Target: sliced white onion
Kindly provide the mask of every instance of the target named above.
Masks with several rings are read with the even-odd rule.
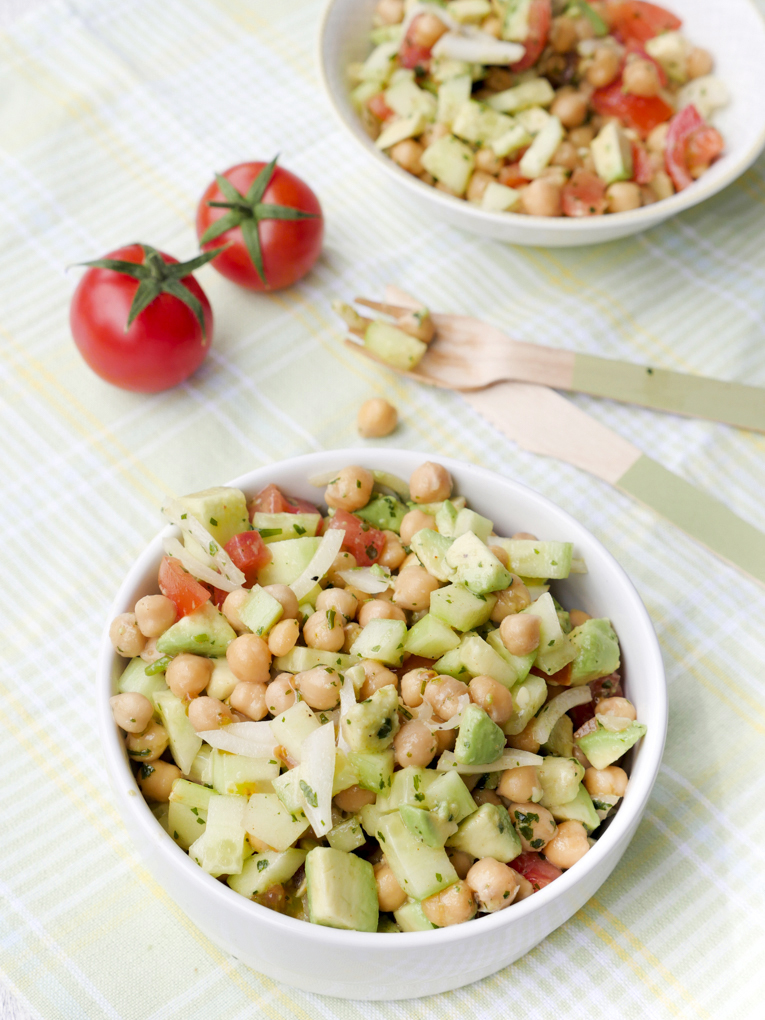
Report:
[[[617,733],[629,728],[632,724],[633,720],[627,717],[622,717],[609,714],[605,714],[596,717],[600,726],[610,732]]]
[[[391,578],[382,577],[376,573],[372,573],[372,568],[366,567],[359,567],[337,572],[345,582],[368,594],[380,594],[392,586]]]
[[[547,741],[555,725],[562,716],[573,707],[592,701],[592,692],[588,685],[568,689],[557,695],[543,707],[535,719],[532,733],[534,738],[538,743],[543,744]]]
[[[439,759],[436,767],[438,771],[453,771],[463,774],[480,774],[488,772],[498,771],[530,765],[540,765],[543,760],[541,756],[520,750],[506,748],[502,755],[493,762],[487,764],[465,765],[458,762],[452,751],[444,751]]]
[[[458,697],[457,701],[458,705],[457,711],[448,721],[437,723],[430,721],[426,723],[432,732],[443,730],[449,730],[457,728],[461,723],[463,713],[470,703],[470,698],[469,694],[465,694]]]
[[[229,555],[204,526],[191,514],[186,512],[178,500],[172,500],[162,511],[164,515],[184,533],[187,533],[197,541],[211,561],[221,574],[238,587],[242,587],[246,579],[244,573],[235,566]]]
[[[199,732],[200,737],[211,746],[217,749],[254,758],[267,759],[274,759],[276,742],[268,722],[247,722],[233,723],[222,728]]]
[[[163,540],[163,548],[166,554],[179,560],[183,567],[194,577],[201,581],[205,582],[228,592],[236,590],[241,587],[241,583],[237,583],[218,573],[189,552],[176,538],[169,537]]]
[[[503,65],[514,64],[525,55],[525,47],[518,43],[500,40],[472,26],[462,26],[460,31],[449,31],[440,37],[431,51],[435,57],[441,57],[473,63]]]
[[[340,551],[345,537],[345,531],[337,528],[328,530],[324,535],[313,557],[303,572],[290,586],[299,602],[308,594],[325,575],[330,568],[335,558]]]
[[[311,732],[303,741],[301,746],[300,787],[304,811],[316,835],[320,838],[332,828],[332,790],[335,766],[335,732],[333,723],[328,723]]]
[[[588,569],[585,560],[580,557],[573,557],[571,562],[570,571],[571,574],[588,574]]]
[[[343,682],[340,692],[340,713],[339,730],[337,743],[339,748],[348,753],[351,749],[344,735],[343,721],[352,707],[356,704],[356,686],[353,680],[360,679],[359,687],[366,677],[362,666],[356,665],[345,671],[343,675]]]

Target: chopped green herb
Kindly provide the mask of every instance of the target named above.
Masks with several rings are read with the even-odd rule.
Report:
[[[336,611],[334,608],[326,611],[327,626],[330,631],[334,629],[336,616]]]
[[[257,865],[257,870],[260,872],[264,870],[268,867],[269,863],[268,859],[263,859],[258,860]]]
[[[172,661],[170,656],[164,655],[159,659],[147,666],[144,671],[145,675],[150,676],[165,672],[170,662]]]
[[[306,533],[306,529],[298,524],[294,524],[293,529],[297,534],[302,536]]]
[[[141,766],[140,772],[142,780],[148,779],[151,774],[156,770],[151,764],[146,763]]]
[[[435,875],[436,879],[438,882],[442,882],[443,881],[442,876],[440,873],[436,873]]]
[[[265,529],[258,529],[261,537],[271,537],[282,534],[282,528],[272,528],[268,529],[264,528]]]
[[[209,635],[205,633],[201,633],[203,634],[194,635],[194,641],[198,643],[203,643],[209,641]]]
[[[218,522],[215,518],[211,517],[209,519],[209,523],[213,526],[217,526]]]
[[[307,803],[314,808],[318,806],[318,800],[316,792],[303,780],[301,778],[299,784]]]

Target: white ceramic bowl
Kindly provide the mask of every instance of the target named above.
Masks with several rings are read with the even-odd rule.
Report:
[[[634,755],[629,788],[620,809],[595,847],[569,872],[522,903],[458,926],[422,933],[385,934],[348,932],[313,925],[280,915],[242,897],[200,869],[161,828],[136,787],[121,736],[112,719],[109,702],[124,662],[114,652],[105,632],[98,667],[98,715],[108,772],[120,814],[150,873],[200,929],[223,950],[271,978],[308,991],[352,999],[395,999],[422,996],[456,988],[488,975],[518,959],[571,916],[595,893],[619,861],[638,825],[659,767],[665,737],[667,700],[661,654],[651,622],[634,587],[614,559],[587,530],[565,512],[529,488],[472,465],[440,458],[455,480],[456,487],[478,511],[493,519],[502,533],[529,529],[547,539],[571,540],[587,561],[589,574],[573,576],[562,585],[568,605],[611,618],[621,642],[628,692],[649,731]],[[254,471],[232,482],[251,494],[273,481],[289,494],[316,500],[318,492],[305,482],[313,474],[358,461],[408,478],[423,456],[402,450],[336,450],[307,455]],[[156,572],[162,552],[159,534],[138,558],[113,603],[111,615],[131,610],[139,597],[156,591]]]
[[[751,0],[666,0],[665,6],[684,20],[684,31],[695,44],[708,48],[715,56],[716,72],[727,84],[732,95],[731,105],[714,119],[726,141],[726,153],[699,181],[674,197],[634,211],[581,219],[532,217],[509,213],[491,213],[432,188],[398,167],[390,158],[382,153],[366,135],[350,102],[346,69],[352,61],[363,60],[369,51],[368,35],[376,0],[328,0],[320,33],[319,60],[324,85],[332,108],[345,129],[399,196],[435,217],[470,232],[526,246],[569,247],[603,242],[638,233],[704,201],[734,181],[753,163],[765,145],[765,23]]]

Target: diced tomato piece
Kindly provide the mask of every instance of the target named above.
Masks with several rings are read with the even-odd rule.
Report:
[[[656,174],[648,152],[639,144],[632,142],[633,169],[633,178],[635,182],[641,185],[645,185],[651,182]]]
[[[562,871],[545,860],[539,853],[530,851],[522,853],[509,863],[510,867],[523,876],[532,884],[535,892],[543,888],[562,875]]]
[[[396,673],[400,678],[408,672],[417,668],[431,669],[435,660],[426,658],[418,655],[410,655],[400,667],[392,667],[392,672]]]
[[[618,117],[626,127],[632,128],[645,138],[654,128],[670,119],[674,112],[672,108],[661,96],[643,97],[622,92],[622,83],[621,78],[606,87],[595,91],[592,96],[591,103],[596,112],[603,116]]]
[[[359,566],[370,566],[378,560],[386,541],[384,533],[346,511],[338,509],[327,526],[327,530],[340,528],[345,530],[345,535],[343,547],[354,556]]]
[[[537,61],[545,48],[552,21],[552,5],[551,0],[531,0],[529,11],[529,29],[528,34],[522,44],[526,51],[523,57],[509,68],[514,72],[520,72],[531,68]]]
[[[686,148],[686,160],[689,172],[694,179],[701,175],[722,152],[724,148],[724,142],[720,133],[714,127],[706,126],[693,134],[688,140]]]
[[[286,505],[284,508],[284,512],[297,514],[298,513],[320,514],[319,509],[311,502],[294,497],[285,497]]]
[[[593,697],[591,702],[571,708],[567,714],[572,718],[574,732],[595,715],[595,709],[598,702],[606,698],[623,696],[623,690],[618,673],[614,673],[593,682],[589,684]]]
[[[687,106],[671,119],[667,135],[665,157],[666,168],[678,192],[692,184],[696,176],[721,154],[724,147],[723,139],[717,131],[706,123],[693,104]]]
[[[235,534],[224,546],[232,561],[245,575],[246,579],[244,587],[251,587],[257,579],[257,572],[272,559],[272,555],[260,534],[256,531]]]
[[[371,97],[367,102],[367,105],[372,114],[380,121],[385,121],[394,116],[394,111],[389,107],[385,101],[384,94],[381,92]]]
[[[669,11],[657,5],[640,0],[609,0],[606,13],[611,29],[618,34],[625,43],[632,41],[643,43],[663,32],[674,31],[681,27],[682,21]]]
[[[406,35],[402,41],[398,54],[398,59],[401,66],[405,68],[424,72],[429,69],[432,47],[420,45],[414,41],[417,23],[422,14],[417,16],[410,24]]]
[[[195,611],[211,598],[211,592],[188,573],[186,572],[178,559],[164,556],[159,567],[158,579],[160,592],[174,603],[179,617],[185,616]]]
[[[606,186],[602,179],[590,171],[580,168],[575,170],[571,178],[564,187],[562,193],[562,206],[564,215],[577,218],[601,215],[605,213],[607,205]]]
[[[223,603],[230,592],[216,587],[212,587],[212,600],[214,604],[218,609],[222,609]]]
[[[271,483],[258,493],[249,505],[250,520],[256,512],[271,513],[285,512],[286,505],[286,501],[283,495],[279,489],[275,484]]]
[[[520,162],[516,161],[502,168],[498,176],[499,183],[512,188],[520,188],[530,183],[529,179],[525,178],[520,171]]]

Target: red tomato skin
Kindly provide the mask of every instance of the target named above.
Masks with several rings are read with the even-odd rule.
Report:
[[[260,222],[259,232],[266,282],[261,279],[251,260],[239,227],[233,228],[201,247],[206,250],[225,245],[230,246],[210,263],[224,276],[240,286],[256,291],[274,291],[289,287],[308,273],[321,253],[324,225],[320,203],[312,190],[299,177],[277,165],[262,199],[263,203],[289,206],[307,212],[316,214],[315,218],[294,221],[264,220]],[[213,180],[204,193],[197,208],[196,228],[200,239],[208,228],[229,211],[224,208],[209,207],[209,201],[227,201]],[[232,167],[222,174],[244,196],[266,163],[249,161]]]
[[[257,581],[257,571],[271,561],[273,555],[257,530],[234,535],[224,546],[232,561],[245,575],[246,580],[243,587],[251,587]]]
[[[75,343],[88,366],[104,380],[122,389],[144,393],[155,393],[174,387],[194,373],[208,356],[213,330],[213,316],[209,302],[201,287],[192,276],[185,277],[181,282],[202,303],[206,332],[206,340],[192,310],[173,295],[162,293],[139,314],[126,332],[125,327],[139,281],[127,275],[109,269],[89,268],[75,289],[70,308],[70,326]],[[143,250],[139,244],[133,244],[113,251],[106,257],[136,263],[143,263]],[[177,259],[161,252],[165,263],[177,263]]]
[[[688,140],[685,153],[687,165],[692,177],[694,176],[692,171],[707,169],[712,162],[721,154],[724,148],[724,142],[720,133],[714,127],[706,126],[693,133]]]
[[[385,121],[394,116],[394,111],[389,107],[385,101],[383,92],[373,95],[367,102],[367,105],[372,114],[380,121]]]
[[[688,167],[687,150],[690,139],[698,132],[706,128],[706,124],[692,103],[679,112],[670,122],[666,140],[665,159],[666,169],[678,191],[684,190],[693,183],[694,179],[689,172]]]
[[[535,892],[543,888],[562,875],[562,871],[547,861],[539,854],[532,851],[522,853],[513,860],[509,862],[509,866],[522,875],[532,884]]]
[[[662,32],[678,30],[683,22],[673,14],[660,6],[640,0],[610,0],[607,9],[607,16],[611,29],[620,35],[625,44],[634,41],[642,44]]]
[[[286,497],[276,485],[271,483],[258,493],[249,505],[249,512],[251,522],[256,512],[267,513],[305,513],[320,514],[319,509],[313,504],[308,501],[292,497]]]
[[[595,715],[595,709],[598,702],[606,698],[617,697],[623,697],[623,691],[619,674],[615,673],[606,677],[593,681],[589,684],[593,697],[591,702],[571,708],[567,714],[571,717],[575,731]]]
[[[355,557],[359,566],[369,566],[375,563],[379,557],[385,544],[385,537],[383,532],[370,526],[345,510],[338,509],[327,526],[327,530],[341,528],[345,530],[345,538],[342,546]]]
[[[211,592],[185,571],[180,562],[176,559],[164,556],[160,564],[158,578],[160,592],[172,601],[175,605],[179,618],[187,615],[199,608],[211,598]]]
[[[633,128],[644,138],[658,125],[669,120],[673,115],[673,108],[659,96],[642,97],[622,92],[622,81],[619,79],[608,86],[595,91],[592,96],[591,103],[596,112],[604,116],[614,116],[619,118],[626,127]]]
[[[569,182],[564,186],[562,194],[562,203],[563,211],[566,216],[577,218],[587,217],[604,214],[607,206],[606,185],[597,175],[589,171],[580,168],[575,170]],[[563,683],[562,679],[555,682]]]
[[[545,48],[552,21],[552,7],[551,0],[532,0],[529,12],[529,34],[522,44],[526,50],[524,56],[514,64],[509,66],[512,72],[520,72],[531,68],[537,61]]]
[[[633,142],[632,146],[633,164],[633,178],[635,182],[641,185],[647,185],[652,181],[655,175],[654,167],[646,150],[641,146]]]
[[[531,182],[520,173],[520,160],[502,167],[498,176],[499,183],[512,188],[520,188]]]

